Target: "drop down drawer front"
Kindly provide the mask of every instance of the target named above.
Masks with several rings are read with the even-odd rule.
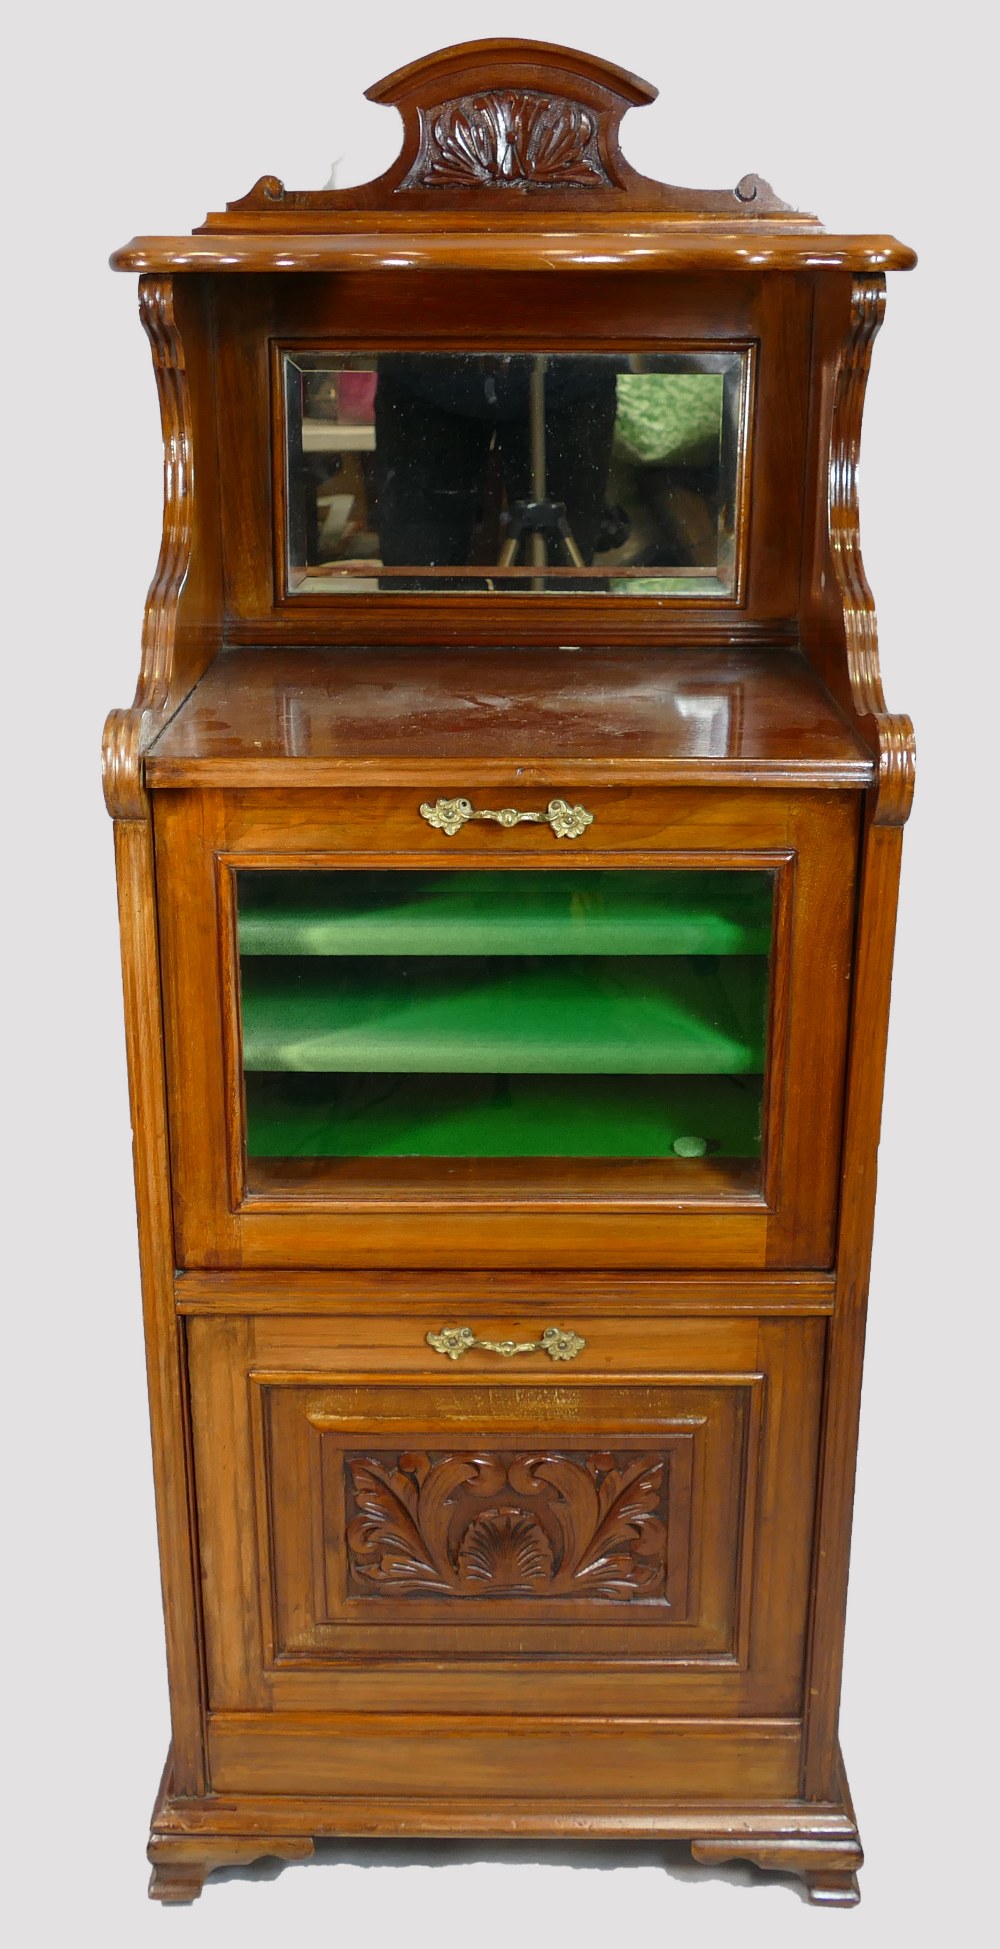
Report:
[[[825,1321],[817,1318],[621,1318],[583,1308],[579,1348],[568,1361],[537,1351],[511,1357],[475,1347],[454,1362],[426,1342],[445,1321],[431,1296],[425,1315],[369,1316],[373,1360],[366,1369],[356,1320],[343,1332],[336,1318],[222,1315],[187,1320],[210,1719],[223,1773],[256,1743],[271,1752],[304,1727],[328,1726],[328,1768],[350,1715],[413,1713],[541,1720],[554,1714],[769,1720],[783,1743],[800,1719]],[[477,1302],[466,1311],[478,1337],[499,1344],[537,1339],[542,1316]],[[561,1326],[572,1328],[572,1300],[563,1293]],[[405,1742],[396,1764],[412,1765]]]
[[[563,836],[544,819],[507,824],[467,817],[464,808],[504,811],[516,787],[473,794],[454,817],[416,790],[158,792],[155,818],[177,1257],[181,1266],[814,1267],[833,1262],[859,797],[842,791],[580,788],[553,783],[521,792],[513,811],[584,802],[590,823]]]

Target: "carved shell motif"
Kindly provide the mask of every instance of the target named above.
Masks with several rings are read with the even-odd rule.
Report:
[[[610,186],[610,179],[601,160],[596,139],[596,117],[579,102],[531,92],[494,92],[465,97],[421,113],[421,148],[403,188],[455,187]]]
[[[585,1597],[626,1601],[642,1596],[665,1599],[667,1457],[639,1453],[435,1454],[408,1452],[395,1455],[350,1455],[345,1458],[356,1513],[347,1525],[349,1579],[356,1594],[446,1596],[465,1598]]]
[[[492,1586],[494,1593],[526,1594],[549,1583],[553,1575],[553,1549],[532,1515],[510,1509],[490,1509],[473,1521],[464,1532],[457,1554],[456,1567],[463,1586]]]

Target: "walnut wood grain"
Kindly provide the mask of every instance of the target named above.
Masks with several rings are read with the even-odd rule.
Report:
[[[829,1347],[811,1633],[803,1792],[822,1799],[840,1788],[841,1764],[836,1736],[843,1663],[844,1630],[868,1292],[874,1222],[878,1152],[902,838],[900,826],[879,826],[871,818],[864,837],[848,1076],[837,1265],[837,1300]]]
[[[138,272],[164,431],[164,519],[132,706],[108,718],[104,766],[116,840],[141,1268],[173,1742],[149,1842],[155,1899],[193,1900],[214,1865],[309,1855],[316,1834],[685,1837],[705,1863],[736,1859],[798,1874],[815,1903],[853,1903],[861,1849],[836,1734],[900,834],[914,785],[911,725],[884,704],[873,601],[860,556],[857,472],[864,392],[889,269],[909,269],[915,255],[889,235],[831,236],[751,176],[726,191],[689,191],[638,176],[620,152],[621,116],[655,91],[608,61],[539,43],[496,40],[440,51],[368,91],[402,115],[401,152],[379,181],[347,191],[289,192],[271,176],[189,238],[135,239],[112,262]],[[692,1160],[670,1176],[647,1162],[394,1159],[245,1161],[234,885],[236,868],[497,868],[541,871],[618,867],[765,868],[777,887],[761,1163]],[[732,595],[716,598],[527,593],[289,595],[283,584],[282,347],[353,351],[745,351],[750,377],[742,519]],[[420,803],[470,793],[478,806],[584,803],[594,822],[569,846],[538,825],[431,830]],[[535,1345],[551,1320],[581,1336],[571,1371],[535,1352],[506,1363],[475,1345],[454,1369],[427,1345],[427,1332],[466,1323],[479,1341]]]
[[[915,747],[911,719],[887,710],[881,675],[875,605],[861,556],[858,475],[863,409],[873,345],[884,318],[885,278],[874,276],[842,280],[816,296],[814,455],[823,492],[817,495],[815,544],[810,552],[807,544],[802,610],[802,643],[826,682],[877,757],[874,817],[877,824],[902,825],[908,817],[915,783]]]
[[[381,179],[348,191],[288,192],[275,177],[266,176],[222,215],[208,218],[205,230],[285,222],[287,216],[334,219],[343,212],[386,207],[397,197],[405,207],[425,212],[458,209],[471,191],[478,205],[501,217],[509,203],[542,198],[546,212],[614,207],[727,217],[738,222],[783,217],[816,228],[816,219],[791,211],[758,176],[745,176],[733,190],[693,191],[655,182],[634,172],[621,153],[618,131],[623,112],[656,99],[656,88],[600,57],[529,40],[490,39],[450,47],[413,62],[365,90],[367,99],[398,109],[404,129],[400,154]]]
[[[310,1271],[259,1272],[186,1270],[175,1278],[176,1305],[181,1313],[307,1313],[337,1320],[336,1335],[346,1345],[368,1345],[377,1333],[380,1365],[395,1364],[403,1344],[409,1353],[416,1346],[407,1323],[412,1315],[423,1319],[429,1309],[452,1314],[459,1305],[481,1321],[499,1307],[508,1318],[552,1308],[588,1319],[595,1310],[642,1321],[647,1344],[661,1317],[674,1314],[695,1317],[705,1314],[824,1314],[833,1310],[834,1273],[735,1274],[599,1271],[564,1273],[549,1269],[511,1274],[494,1270],[476,1275],[466,1271],[416,1275],[408,1271]],[[388,1334],[376,1316],[391,1307]],[[418,1359],[427,1360],[421,1345]]]
[[[368,272],[395,270],[463,274],[489,270],[510,274],[566,269],[602,275],[616,270],[653,273],[832,272],[842,270],[866,274],[912,268],[916,254],[890,236],[798,235],[785,231],[755,235],[749,251],[745,235],[732,231],[705,236],[693,232],[638,230],[630,223],[626,230],[599,235],[527,230],[505,235],[456,232],[447,238],[429,231],[399,234],[387,227],[365,232],[245,235],[219,232],[212,236],[136,237],[111,255],[112,269],[146,275],[209,272],[217,275]]]
[[[474,1600],[571,1596],[624,1603],[639,1596],[667,1601],[667,1474],[673,1475],[673,1454],[605,1451],[589,1455],[546,1450],[535,1452],[360,1452],[343,1458],[349,1481],[345,1540],[349,1588],[357,1595],[436,1595]],[[672,1563],[678,1547],[672,1535],[668,1545]]]
[[[861,558],[857,478],[863,405],[874,339],[882,323],[885,303],[885,278],[854,279],[852,290],[851,328],[839,371],[834,409],[830,472],[830,537],[832,557],[843,601],[847,653],[851,690],[857,716],[875,735],[879,767],[873,817],[877,825],[903,825],[910,811],[915,779],[915,754],[911,719],[887,713],[880,671],[875,606]]]
[[[140,1267],[172,1732],[172,1777],[176,1792],[198,1793],[205,1789],[200,1593],[195,1558],[183,1326],[174,1310],[172,1288],[174,1262],[160,992],[155,919],[151,828],[146,821],[115,821],[115,835],[126,1037]]]
[[[804,1460],[815,1454],[825,1331],[824,1320],[676,1319],[627,1329],[608,1315],[588,1321],[588,1367],[568,1386],[526,1366],[516,1375],[474,1365],[443,1377],[414,1320],[409,1326],[415,1366],[384,1362],[385,1329],[371,1327],[368,1348],[347,1342],[334,1323],[308,1318],[201,1318],[189,1320],[203,1559],[207,1569],[209,1693],[215,1708],[347,1709],[378,1701],[450,1714],[487,1709],[498,1696],[528,1712],[585,1706],[587,1670],[605,1702],[630,1708],[795,1713],[800,1709],[813,1511],[813,1473]],[[666,1585],[653,1599],[591,1593],[583,1586],[463,1598],[458,1570],[433,1573],[442,1590],[409,1591],[348,1572],[349,1526],[362,1511],[352,1490],[351,1461],[393,1452],[412,1483],[412,1456],[522,1454],[536,1454],[663,1459],[667,1464]],[[457,1494],[447,1519],[464,1533],[477,1513],[506,1507],[542,1515],[555,1563],[570,1534],[587,1549],[593,1498],[570,1469],[535,1494],[520,1472],[483,1501],[474,1493],[479,1476],[472,1462],[434,1477],[431,1497],[409,1511],[411,1553],[457,1564],[459,1537],[440,1532],[433,1494],[450,1483]],[[381,1458],[379,1480],[408,1501],[412,1494]],[[360,1563],[379,1563],[380,1525]],[[553,1486],[575,1498],[573,1517],[552,1498]],[[497,1326],[519,1326],[518,1315],[492,1315]],[[516,1627],[518,1656],[509,1658],[511,1628]]]
[[[523,1787],[510,1800],[482,1792],[428,1795],[419,1792],[296,1796],[233,1792],[223,1796],[175,1798],[164,1788],[154,1810],[151,1846],[167,1873],[173,1845],[175,1886],[188,1885],[178,1899],[194,1899],[208,1871],[226,1861],[226,1847],[234,1844],[243,1860],[271,1854],[280,1858],[306,1858],[315,1838],[354,1836],[419,1840],[444,1837],[519,1838],[691,1841],[705,1860],[738,1859],[746,1842],[748,1857],[800,1875],[807,1885],[824,1877],[827,1891],[843,1889],[852,1868],[809,1866],[805,1863],[858,1862],[859,1852],[853,1816],[844,1807],[808,1805],[780,1796],[761,1801],[707,1798],[700,1792],[701,1780],[692,1775],[675,1796],[653,1800],[641,1798],[627,1787],[609,1804],[570,1797],[563,1791],[541,1797]],[[710,1740],[718,1728],[705,1727]]]
[[[168,1904],[191,1903],[201,1895],[207,1875],[217,1868],[246,1865],[269,1856],[285,1861],[306,1860],[314,1853],[313,1837],[215,1835],[202,1837],[153,1834],[148,1844],[147,1855],[152,1867],[148,1893],[150,1898]]]
[[[787,1798],[794,1789],[799,1741],[797,1722],[777,1720],[656,1720],[568,1717],[519,1719],[513,1715],[485,1715],[440,1726],[418,1714],[332,1716],[326,1713],[213,1713],[209,1723],[212,1776],[219,1794],[305,1792],[321,1796],[341,1792],[358,1798],[405,1793],[416,1776],[424,1779],[426,1801],[487,1794],[516,1808],[527,1779],[538,1796],[557,1798],[565,1793],[568,1763],[575,1771],[574,1799],[584,1820],[589,1806],[633,1795],[637,1802],[667,1801],[697,1790],[705,1800]]]
[[[611,1807],[589,1806],[584,1810],[564,1794],[544,1798],[522,1790],[515,1803],[505,1806],[480,1794],[457,1800],[443,1795],[432,1800],[415,1792],[378,1798],[242,1794],[219,1798],[160,1801],[155,1818],[165,1831],[196,1836],[233,1833],[292,1835],[308,1826],[317,1838],[341,1835],[374,1836],[516,1836],[636,1839],[754,1838],[764,1845],[801,1837],[836,1850],[855,1838],[854,1824],[842,1810],[779,1797],[763,1805],[734,1799],[708,1804],[680,1793],[667,1801],[643,1803],[625,1794]]]
[[[103,750],[104,790],[109,813],[120,820],[149,817],[142,775],[142,755],[211,660],[218,645],[221,613],[221,552],[215,484],[216,466],[206,314],[207,299],[201,281],[145,276],[140,284],[140,315],[150,343],[160,405],[164,475],[163,527],[159,558],[147,598],[143,625],[140,673],[132,707],[111,711],[105,726]],[[197,444],[202,490],[195,513],[194,463]]]
[[[455,303],[450,280],[392,270],[372,275],[215,281],[220,456],[225,492],[227,638],[256,644],[450,642],[466,649],[479,644],[600,644],[660,644],[689,648],[704,641],[776,643],[794,637],[804,513],[801,486],[808,427],[812,291],[806,278],[729,277],[637,278],[611,272],[600,279],[562,270],[555,304],[552,278],[511,279],[488,267],[462,284],[462,343],[472,351],[567,349],[566,319],[572,318],[574,343],[621,352],[623,318],[630,319],[630,347],[650,352],[683,344],[721,350],[742,344],[751,358],[751,409],[746,470],[754,518],[739,522],[738,589],[731,599],[536,593],[505,596],[452,593],[287,595],[279,566],[284,554],[281,347],[308,344],[355,351],[404,347],[446,351],[455,345]]]
[[[734,1837],[726,1840],[696,1840],[692,1842],[692,1856],[696,1862],[712,1864],[746,1860],[762,1870],[794,1874],[802,1879],[810,1903],[823,1906],[856,1906],[860,1898],[856,1872],[863,1864],[863,1854],[859,1842],[847,1840],[832,1844],[796,1838],[773,1839],[763,1844],[758,1840]]]
[[[617,792],[608,789],[589,795],[599,845],[573,855],[567,871],[586,865],[757,864],[794,879],[794,897],[779,902],[763,1171],[759,1184],[665,1176],[660,1164],[541,1160],[528,1175],[486,1159],[422,1164],[407,1159],[319,1160],[308,1168],[245,1172],[238,1008],[226,876],[241,865],[455,865],[552,864],[552,835],[542,827],[468,829],[449,840],[419,819],[419,800],[400,792],[224,794],[206,791],[156,793],[159,912],[167,972],[165,1004],[175,1217],[179,1264],[455,1266],[827,1266],[832,1260],[858,816],[856,793]]]
[[[263,175],[248,194],[207,219],[194,239],[135,239],[111,258],[116,269],[316,270],[407,263],[410,267],[472,269],[485,258],[504,270],[618,263],[650,268],[745,267],[747,236],[752,236],[754,265],[776,269],[907,268],[914,254],[890,237],[824,237],[817,219],[790,209],[758,175],[746,174],[734,187],[716,191],[683,189],[641,176],[625,161],[618,127],[626,108],[654,100],[657,90],[619,67],[591,55],[539,42],[493,39],[448,48],[399,70],[366,91],[369,99],[398,108],[404,126],[401,153],[378,180],[347,191],[290,192],[274,175]],[[598,250],[591,240],[595,230],[604,230]],[[698,224],[716,236],[690,234]],[[531,233],[543,209],[544,226]],[[470,223],[490,232],[477,237]]]
[[[824,789],[869,785],[874,775],[871,755],[804,658],[788,649],[692,649],[482,650],[473,657],[459,648],[346,646],[334,649],[233,648],[219,655],[145,757],[150,787],[277,785],[293,779],[297,788],[394,780],[429,792],[493,784],[529,786],[558,766],[569,784],[658,782],[711,787],[749,780],[778,789],[799,784]],[[704,753],[706,713],[712,716],[718,750]]]

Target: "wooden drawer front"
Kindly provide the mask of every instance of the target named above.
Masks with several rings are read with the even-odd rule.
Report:
[[[544,862],[609,851],[660,849],[688,841],[700,848],[760,843],[761,826],[775,820],[774,807],[789,795],[697,788],[662,789],[569,785],[556,774],[539,778],[537,765],[502,783],[467,786],[453,767],[421,788],[371,788],[225,793],[230,837],[251,852],[294,851],[305,855],[418,856],[422,862],[452,864],[464,858],[486,859],[495,868],[513,857]],[[509,808],[543,815],[553,800],[562,800],[591,814],[592,822],[581,835],[559,838],[547,824],[524,823],[508,826],[474,820],[449,833],[421,816],[421,804],[466,796],[475,810]],[[840,795],[807,793],[802,800],[816,809]],[[158,802],[164,807],[180,803],[180,795],[170,793]]]
[[[558,840],[547,827],[467,826],[451,837],[420,819],[418,796],[399,791],[268,793],[173,792],[158,794],[155,813],[176,1248],[181,1266],[312,1267],[825,1267],[832,1263],[839,1163],[858,810],[857,795],[830,792],[632,791],[605,788],[591,795],[595,821],[582,840]],[[769,999],[760,1048],[746,1055],[762,1136],[719,1156],[639,1152],[635,1157],[394,1154],[332,1155],[249,1156],[235,897],[239,872],[402,872],[424,870],[429,862],[494,874],[506,864],[571,877],[578,871],[769,874],[775,887],[770,977],[759,954]],[[644,1073],[622,1002],[615,1057],[641,1086],[672,1068],[677,1053],[647,1054],[651,1075]],[[421,1062],[402,1036],[392,1062],[420,1080]],[[394,990],[386,1004],[366,1002],[376,1029],[397,1021]],[[295,1049],[278,1051],[278,1067],[310,1066]],[[615,1114],[589,1110],[594,1128],[615,1128]],[[251,1083],[275,1058],[254,1052]],[[588,1049],[563,1066],[586,1070]]]
[[[618,1708],[790,1711],[799,1706],[822,1339],[820,1321],[661,1321],[650,1338],[607,1317],[589,1321],[585,1347],[571,1364],[540,1353],[508,1358],[477,1349],[455,1364],[433,1351],[413,1320],[399,1330],[413,1342],[412,1370],[389,1378],[345,1361],[332,1320],[196,1318],[188,1323],[212,1709],[461,1709],[580,1710],[597,1676]],[[522,1330],[517,1319],[498,1319],[480,1336],[503,1343]]]
[[[790,778],[787,789],[749,790],[727,787],[611,787],[568,782],[557,774],[545,777],[534,764],[487,786],[467,785],[451,771],[420,787],[271,790],[190,790],[155,794],[155,808],[162,835],[168,826],[196,835],[200,826],[220,834],[221,842],[257,857],[299,858],[317,863],[334,854],[376,863],[384,859],[448,865],[473,861],[499,869],[516,854],[519,862],[571,864],[585,855],[609,852],[659,852],[692,847],[703,852],[788,843],[790,828],[836,832],[845,807],[856,805],[857,793],[842,790],[796,791]],[[559,837],[547,823],[501,824],[472,820],[451,833],[429,823],[420,806],[444,796],[467,796],[475,810],[509,808],[543,815],[553,799],[581,805],[593,820],[581,835]]]

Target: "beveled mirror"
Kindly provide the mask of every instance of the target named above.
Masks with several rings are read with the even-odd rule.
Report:
[[[560,353],[372,352],[285,348],[281,354],[281,440],[284,456],[283,559],[288,596],[434,591],[635,595],[732,600],[738,594],[751,381],[751,348]]]

